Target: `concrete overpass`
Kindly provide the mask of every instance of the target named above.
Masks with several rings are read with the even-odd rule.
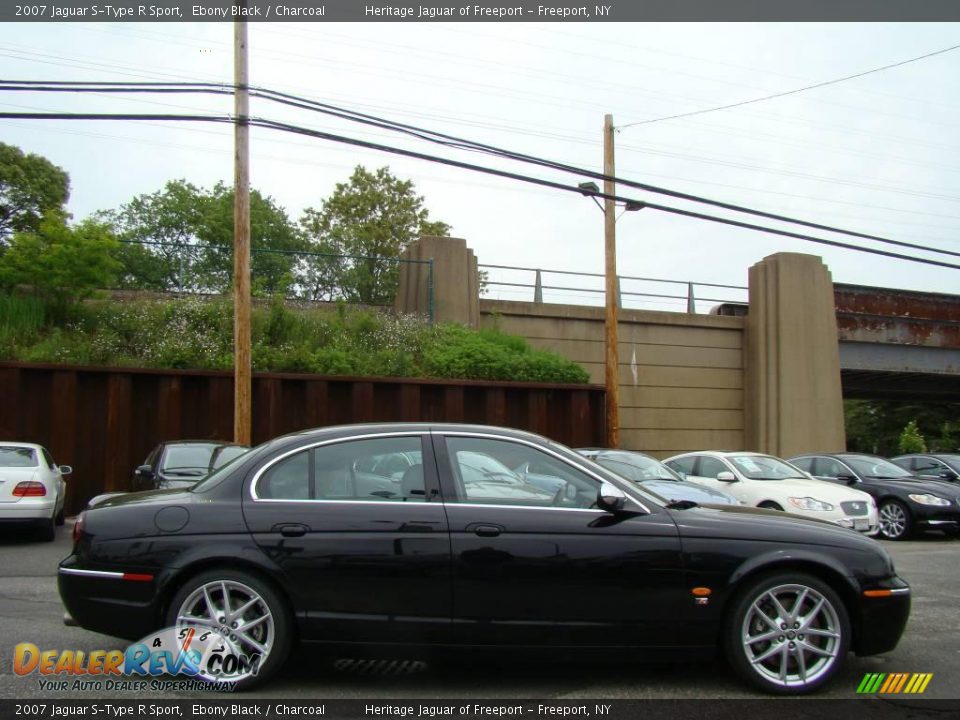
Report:
[[[619,330],[621,445],[661,456],[698,449],[757,450],[781,456],[846,450],[843,404],[844,396],[951,401],[960,399],[960,297],[835,284],[819,257],[783,252],[764,259],[749,269],[749,305],[723,305],[715,315],[622,309]],[[423,238],[407,252],[410,259],[432,259],[432,298],[423,263],[402,267],[398,309],[424,313],[431,307],[437,320],[498,328],[527,338],[532,346],[552,350],[582,365],[596,384],[604,383],[603,307],[483,299],[477,291],[477,260],[464,241],[450,238]]]

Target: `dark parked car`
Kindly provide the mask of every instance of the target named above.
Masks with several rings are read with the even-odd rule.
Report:
[[[679,474],[651,456],[635,451],[585,448],[576,450],[580,454],[631,481],[639,484],[668,500],[727,505],[741,505],[740,500],[727,493],[683,480]]]
[[[134,470],[133,490],[140,490],[189,487],[213,471],[249,450],[247,446],[233,443],[205,440],[163,441],[150,453],[142,465]]]
[[[892,458],[891,462],[903,468],[912,474],[921,477],[954,482],[960,481],[960,454],[910,454]]]
[[[293,434],[262,444],[187,490],[164,490],[113,497],[78,516],[72,553],[59,564],[59,592],[71,618],[86,629],[127,638],[210,638],[240,657],[213,667],[201,658],[196,676],[250,686],[278,671],[296,640],[331,653],[389,653],[409,658],[442,651],[527,651],[584,658],[591,653],[653,659],[708,658],[722,648],[741,677],[772,693],[804,693],[818,688],[835,674],[849,651],[863,656],[889,652],[896,647],[910,612],[910,591],[880,543],[835,525],[780,512],[738,506],[674,507],[561,445],[527,432],[469,425],[387,424],[336,427]],[[528,483],[511,470],[528,462],[564,483],[556,492]],[[393,454],[421,458],[398,478],[377,475],[375,460]]]
[[[953,483],[918,476],[881,457],[856,453],[835,454],[814,454],[795,457],[789,461],[819,479],[851,486],[869,493],[876,501],[879,513],[880,534],[887,539],[898,540],[909,538],[918,529],[937,529],[955,535],[960,529],[960,487]]]

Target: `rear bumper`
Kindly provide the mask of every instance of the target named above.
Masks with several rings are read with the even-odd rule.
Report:
[[[68,616],[77,625],[89,630],[131,640],[140,639],[158,627],[159,611],[156,604],[155,591],[155,579],[125,579],[132,576],[120,572],[78,569],[70,563],[73,558],[66,558],[58,570],[58,590]]]
[[[55,498],[24,498],[16,502],[8,503],[0,503],[0,522],[26,522],[48,520],[54,516],[56,502]]]

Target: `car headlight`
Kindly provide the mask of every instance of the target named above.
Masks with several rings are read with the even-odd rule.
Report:
[[[915,502],[923,505],[940,506],[948,506],[951,504],[949,500],[930,494],[910,494],[908,497]]]
[[[820,501],[810,497],[791,497],[789,500],[790,504],[799,509],[810,511],[831,511],[835,509],[834,505],[826,502]]]

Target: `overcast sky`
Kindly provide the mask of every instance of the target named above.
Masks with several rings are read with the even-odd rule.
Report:
[[[960,252],[960,50],[829,86],[701,116],[623,127],[629,124],[744,101],[862,72],[960,44],[960,24],[843,24],[570,24],[256,23],[249,26],[251,83],[598,171],[602,170],[602,125],[605,112],[614,116],[618,176],[903,241]],[[325,197],[360,164],[372,169],[388,164],[395,175],[412,180],[434,218],[443,220],[475,250],[481,263],[600,273],[603,269],[602,214],[589,198],[316,140],[254,128],[251,141],[252,185],[284,207],[293,219]],[[45,156],[69,172],[73,186],[69,208],[77,219],[156,190],[177,177],[205,187],[233,180],[232,130],[227,126],[118,122],[0,121],[0,140]],[[232,23],[138,24],[0,24],[0,56],[5,79],[232,81]],[[620,275],[746,285],[748,266],[779,250],[822,255],[837,282],[958,293],[960,272],[827,247],[645,210],[625,215],[617,222]],[[5,108],[106,112],[232,112],[230,98],[60,96],[1,93],[0,104]],[[435,146],[254,99],[252,114],[575,184],[581,179]],[[722,215],[731,214],[622,188],[620,194]],[[553,276],[549,283],[581,286],[588,281]],[[814,235],[879,247],[874,243],[810,231]],[[498,275],[502,279],[530,283],[530,274]],[[500,290],[502,298],[532,299],[518,291]],[[957,264],[960,257],[927,255]],[[626,282],[623,290],[647,290]],[[661,300],[654,307],[678,309]]]

